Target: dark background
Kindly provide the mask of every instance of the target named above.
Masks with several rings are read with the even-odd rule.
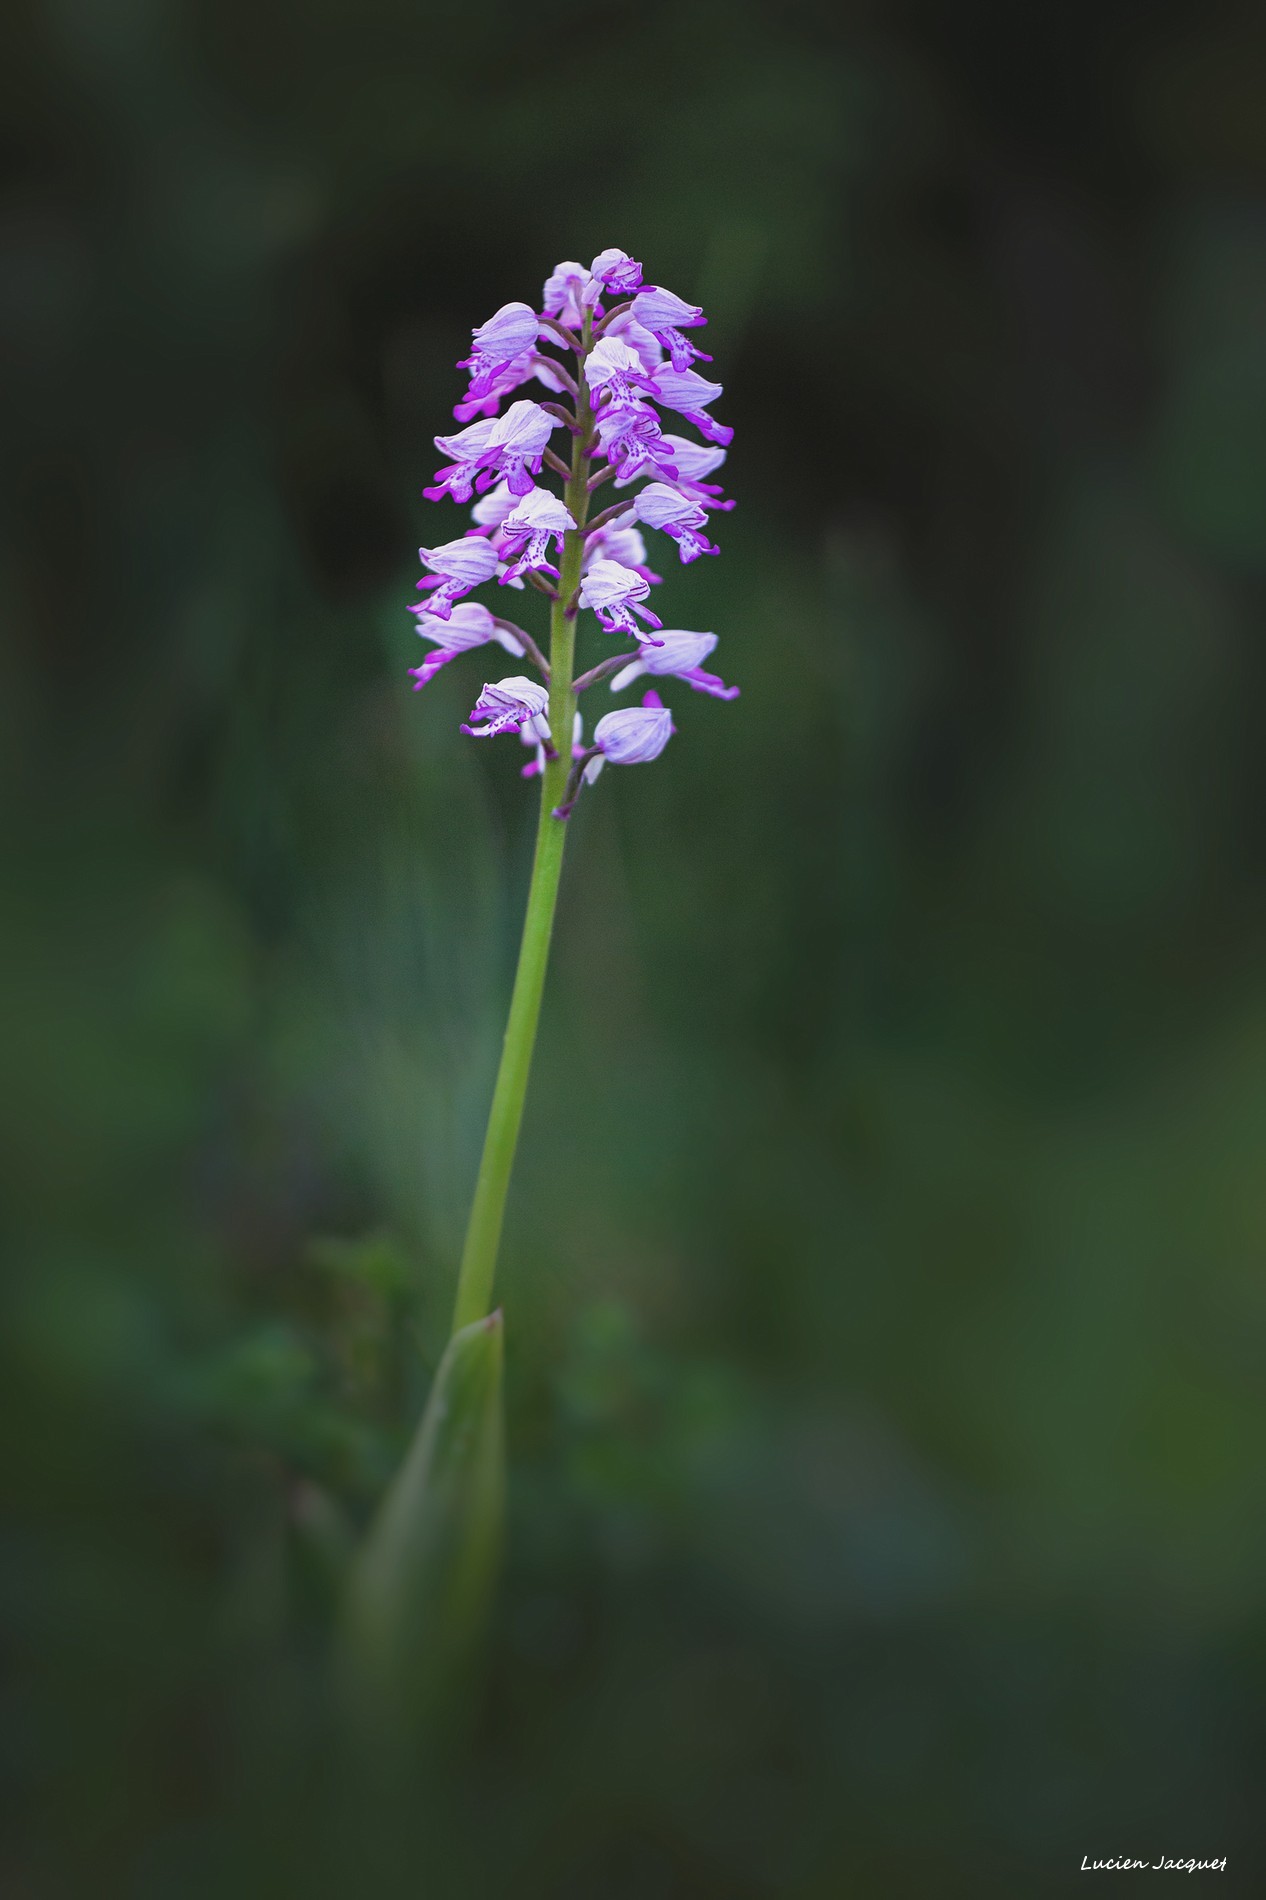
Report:
[[[6,9],[0,267],[4,426],[4,1108],[14,1234],[4,1316],[5,1891],[17,1899],[318,1894],[701,1900],[1063,1893],[1087,1854],[1229,1856],[1234,1891],[1262,1879],[1266,1015],[1261,955],[1260,615],[1266,554],[1266,32],[1254,6],[1168,3],[470,5],[398,0],[60,0]],[[484,1685],[444,1764],[393,1795],[358,1782],[332,1745],[324,1671],[340,1546],[382,1493],[442,1347],[524,895],[534,809],[513,745],[475,747],[455,730],[484,674],[476,657],[413,697],[415,545],[443,538],[422,501],[472,325],[609,244],[706,309],[733,445],[720,560],[665,570],[668,624],[716,628],[733,706],[675,694],[681,734],[653,770],[608,774],[578,815],[501,1277],[509,1340],[510,1544]]]

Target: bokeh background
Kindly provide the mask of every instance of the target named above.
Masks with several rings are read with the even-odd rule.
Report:
[[[4,387],[4,1113],[13,1240],[4,1296],[5,1890],[17,1899],[394,1893],[560,1900],[810,1900],[1065,1892],[1085,1855],[1228,1855],[1234,1891],[1262,1879],[1266,1029],[1262,944],[1261,612],[1266,540],[1266,30],[1252,5],[898,0],[438,6],[423,0],[17,0],[5,13],[0,279]],[[706,308],[734,444],[720,560],[666,570],[672,622],[718,630],[733,706],[677,694],[680,735],[654,770],[609,774],[578,816],[501,1277],[509,1344],[510,1542],[478,1706],[425,1777],[384,1792],[340,1767],[323,1672],[341,1557],[397,1462],[442,1347],[523,902],[534,812],[516,751],[460,738],[480,660],[409,692],[416,544],[440,538],[421,500],[471,324],[609,243]]]

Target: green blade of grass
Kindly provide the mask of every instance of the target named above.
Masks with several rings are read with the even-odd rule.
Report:
[[[460,1693],[490,1604],[500,1554],[504,1508],[504,1459],[502,1399],[503,1323],[500,1310],[455,1332],[440,1363],[414,1440],[353,1565],[347,1600],[346,1655],[355,1702],[376,1727],[421,1730]]]

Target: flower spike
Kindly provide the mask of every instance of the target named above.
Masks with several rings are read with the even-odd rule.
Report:
[[[468,391],[453,409],[460,426],[434,438],[443,459],[424,495],[470,508],[467,533],[419,552],[426,569],[415,614],[426,657],[409,671],[416,691],[464,653],[493,644],[538,669],[543,683],[517,675],[485,685],[463,730],[478,738],[516,731],[532,754],[523,776],[545,778],[546,810],[565,817],[581,784],[592,782],[606,763],[641,763],[659,756],[673,730],[672,715],[651,690],[640,707],[621,707],[599,720],[587,749],[582,742],[575,695],[604,678],[618,694],[637,681],[674,682],[711,699],[734,700],[740,691],[704,666],[717,644],[716,634],[664,627],[651,595],[662,582],[643,537],[653,530],[675,542],[682,566],[718,553],[709,526],[734,506],[717,481],[733,432],[709,414],[723,389],[692,366],[712,361],[693,339],[706,320],[703,310],[661,285],[644,282],[642,264],[613,246],[585,263],[564,259],[545,278],[539,307],[509,301],[472,333]],[[529,633],[466,595],[494,580],[506,588],[544,593],[552,604],[549,656]],[[629,651],[576,672],[574,656],[589,612],[603,631],[634,643]],[[561,399],[534,401],[517,392],[534,382]],[[612,506],[591,499],[607,479],[616,484]],[[688,437],[665,428],[680,416],[698,433]]]

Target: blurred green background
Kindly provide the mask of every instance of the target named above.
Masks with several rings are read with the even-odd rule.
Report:
[[[0,278],[4,428],[4,1115],[11,1235],[3,1311],[6,1894],[192,1900],[248,1893],[703,1900],[1063,1893],[1086,1855],[1228,1855],[1234,1891],[1262,1880],[1266,1057],[1259,628],[1266,560],[1266,32],[1254,6],[1123,0],[1020,6],[925,0],[439,7],[422,0],[19,0],[5,12]],[[733,446],[720,560],[664,569],[668,623],[718,630],[731,707],[676,694],[680,736],[654,770],[609,774],[578,815],[504,1259],[511,1467],[509,1550],[478,1709],[442,1764],[394,1789],[340,1759],[323,1671],[341,1553],[394,1469],[442,1349],[524,896],[535,808],[513,745],[474,747],[455,730],[484,674],[477,657],[412,695],[415,546],[441,538],[422,500],[472,324],[609,243],[706,308]]]

